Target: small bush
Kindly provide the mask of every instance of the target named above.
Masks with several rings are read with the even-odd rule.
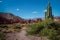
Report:
[[[14,29],[21,29],[21,27],[19,26],[14,26]]]
[[[41,26],[38,24],[32,24],[31,26],[30,24],[28,31],[27,29],[27,34],[34,35],[39,33],[44,27],[41,25]]]
[[[6,25],[0,25],[1,28],[8,28],[8,26]]]
[[[31,35],[37,35],[38,33],[38,36],[41,36],[39,37],[43,36],[47,37],[51,40],[60,40],[60,35],[59,37],[60,33],[60,23],[57,23],[52,20],[52,19],[47,19],[43,21],[35,24],[30,25],[29,28],[31,29],[28,29],[27,33]]]
[[[4,32],[0,31],[0,40],[6,40],[5,37]]]

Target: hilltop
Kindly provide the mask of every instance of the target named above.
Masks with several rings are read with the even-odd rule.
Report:
[[[20,24],[25,23],[36,23],[42,21],[42,19],[41,18],[31,19],[27,20],[22,18],[18,16],[16,16],[11,13],[0,12],[0,24],[9,24],[18,23],[22,23]]]
[[[20,17],[16,16],[11,13],[8,13],[0,12],[0,24],[8,24],[17,23],[22,21],[25,20]]]

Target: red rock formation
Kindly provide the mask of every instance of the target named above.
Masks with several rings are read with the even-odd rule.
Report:
[[[43,20],[41,18],[37,18],[36,21],[37,22],[41,22]]]
[[[34,23],[41,22],[43,20],[40,18],[32,19],[26,20],[14,15],[10,13],[8,13],[0,12],[0,24],[7,24],[18,23],[22,23],[20,24],[27,23]]]
[[[0,12],[0,24],[9,24],[21,22],[23,19],[10,13],[6,13]]]
[[[56,22],[60,22],[60,17],[55,17],[54,20]]]
[[[25,22],[29,23],[37,23],[42,21],[42,19],[41,18],[38,18],[34,19],[30,19]]]
[[[1,16],[0,17],[0,24],[9,24],[10,22],[11,21]]]

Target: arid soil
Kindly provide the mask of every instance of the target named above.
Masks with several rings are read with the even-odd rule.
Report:
[[[26,35],[26,31],[23,29],[22,28],[19,32],[11,33],[7,33],[5,37],[6,37],[6,40],[47,40],[47,38],[45,37],[37,37],[29,35]]]

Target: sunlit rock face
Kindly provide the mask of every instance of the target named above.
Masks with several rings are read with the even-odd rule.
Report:
[[[43,20],[41,18],[37,18],[36,21],[37,22],[41,22]]]
[[[11,22],[9,20],[4,18],[5,17],[0,16],[0,24],[6,24]]]
[[[32,19],[26,20],[20,17],[16,16],[11,13],[8,13],[0,12],[0,24],[6,24],[19,23],[23,24],[26,23],[35,23],[43,21],[42,20],[41,18]]]
[[[12,14],[13,13],[8,13],[0,12],[0,24],[8,24],[21,22],[22,19],[23,21],[23,19],[19,17]]]
[[[42,22],[42,19],[40,18],[34,18],[36,19],[31,19],[25,21],[28,23],[35,23]]]
[[[56,22],[60,22],[60,17],[55,17],[54,20]]]

